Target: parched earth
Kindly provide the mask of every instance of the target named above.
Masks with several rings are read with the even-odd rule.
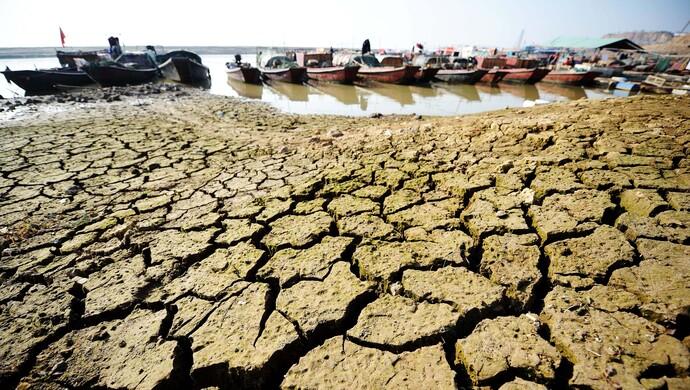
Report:
[[[356,118],[285,115],[265,106],[191,91],[186,97],[169,94],[104,103],[40,105],[0,124],[0,388],[345,388],[477,388],[534,389],[571,387],[602,389],[690,389],[690,98],[666,96],[574,102],[455,118],[388,117]]]

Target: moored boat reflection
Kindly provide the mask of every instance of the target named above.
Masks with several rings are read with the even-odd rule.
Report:
[[[539,92],[537,88],[532,84],[505,83],[505,84],[500,86],[501,91],[506,92],[514,96],[528,100],[536,100],[540,98]]]
[[[227,82],[230,87],[240,96],[252,99],[261,99],[263,94],[263,86],[260,84],[252,84],[237,80],[228,78]]]
[[[309,85],[318,91],[330,96],[334,97],[337,101],[347,105],[355,105],[360,103],[360,94],[357,87],[350,85],[335,83],[311,83],[310,81]]]
[[[410,86],[393,84],[372,82],[367,87],[367,89],[375,93],[393,100],[402,106],[407,105],[411,105],[415,103]]]
[[[294,101],[309,101],[309,89],[306,85],[287,82],[274,81],[266,84],[270,89],[278,94],[288,98],[289,100]]]
[[[476,85],[466,84],[457,84],[439,83],[434,86],[436,86],[444,91],[445,91],[458,96],[468,101],[481,101]]]
[[[544,93],[548,93],[559,96],[564,97],[570,100],[575,100],[588,97],[584,88],[580,86],[573,86],[560,84],[546,83],[538,83],[537,86],[538,90]]]

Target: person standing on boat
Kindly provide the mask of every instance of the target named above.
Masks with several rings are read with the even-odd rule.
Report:
[[[147,56],[151,62],[152,65],[155,65],[157,62],[157,57],[155,49],[155,47],[151,45],[147,45],[146,48],[145,52]]]
[[[364,55],[371,52],[371,50],[370,43],[368,39],[365,39],[362,46],[362,55]]]

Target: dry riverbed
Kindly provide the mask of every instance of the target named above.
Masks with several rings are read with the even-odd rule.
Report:
[[[119,89],[85,96],[4,104],[0,118],[0,388],[276,388],[457,388],[538,389],[571,386],[600,389],[688,389],[690,358],[690,98],[667,96],[573,102],[454,118],[398,117],[358,118],[285,115],[265,106],[190,90],[141,88],[134,93]]]

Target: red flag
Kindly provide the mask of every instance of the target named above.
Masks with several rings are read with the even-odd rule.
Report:
[[[65,45],[65,38],[66,36],[61,28],[62,27],[59,27],[61,43],[63,48]]]

